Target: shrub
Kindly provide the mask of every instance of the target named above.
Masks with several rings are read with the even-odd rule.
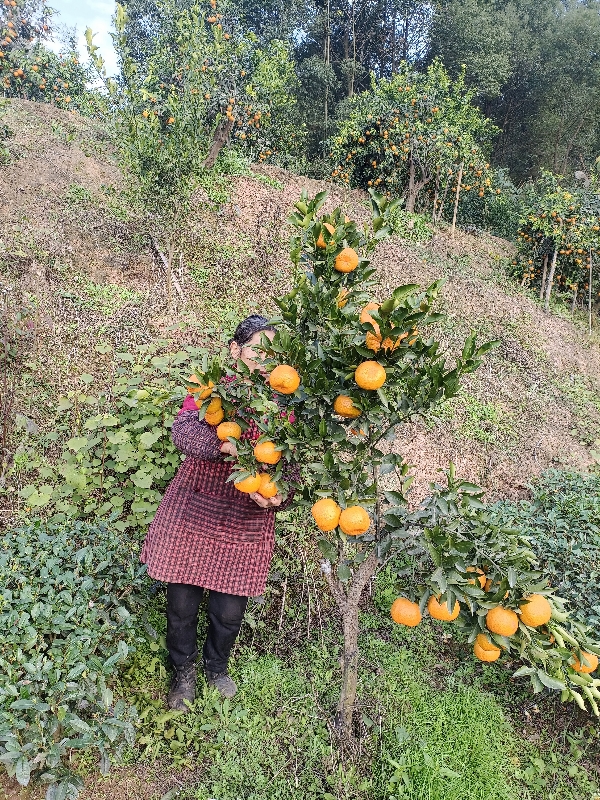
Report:
[[[532,502],[502,502],[495,505],[495,513],[507,524],[521,528],[530,541],[536,553],[543,571],[558,594],[568,600],[574,616],[594,630],[600,630],[600,476],[556,471],[548,471],[534,484]]]
[[[115,702],[109,684],[115,665],[125,659],[135,643],[134,623],[144,568],[140,567],[134,547],[124,543],[119,534],[100,524],[45,524],[39,521],[5,533],[0,540],[0,623],[3,633],[0,643],[0,758],[10,775],[25,787],[33,776],[49,784],[47,800],[70,797],[77,793],[82,781],[64,764],[65,756],[75,750],[94,750],[99,753],[101,770],[108,771],[111,754],[119,752],[124,743],[133,744],[135,709],[121,701]]]
[[[134,352],[116,353],[112,364],[108,363],[107,368],[115,377],[94,392],[95,380],[90,374],[81,376],[86,390],[72,391],[59,401],[52,433],[36,437],[39,445],[49,444],[62,435],[62,454],[52,466],[39,451],[31,461],[36,474],[34,481],[19,491],[30,509],[46,509],[57,522],[70,518],[88,519],[111,516],[115,528],[122,531],[138,526],[144,529],[152,520],[164,491],[183,459],[170,439],[170,427],[185,394],[180,368],[201,351],[193,347],[174,354],[161,353],[164,342],[158,341],[150,345],[139,345]]]

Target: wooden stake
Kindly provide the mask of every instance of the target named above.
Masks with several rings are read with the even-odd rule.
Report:
[[[455,235],[455,231],[457,215],[462,178],[463,170],[463,164],[461,161],[457,183],[456,193],[454,207],[453,217],[451,231],[451,236],[454,240]]]
[[[553,282],[556,266],[558,251],[556,247],[553,253],[550,271],[548,275],[545,293],[545,300],[544,307],[547,312],[549,309],[549,304],[552,288]]]
[[[592,250],[590,247],[589,256],[589,270],[588,293],[588,314],[589,334],[591,337],[592,329],[592,277],[593,273],[592,266]]]
[[[543,272],[540,289],[539,298],[541,300],[543,299],[546,280],[548,261],[548,256],[546,253],[543,260]]]

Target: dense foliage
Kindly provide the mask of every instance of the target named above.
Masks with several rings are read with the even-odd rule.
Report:
[[[536,553],[541,567],[558,594],[568,601],[574,615],[593,630],[600,631],[600,476],[549,471],[533,484],[531,502],[512,503],[503,502],[496,505],[494,513],[504,524],[520,528]]]
[[[0,642],[0,759],[10,775],[25,787],[34,776],[49,784],[46,800],[66,800],[83,782],[68,769],[67,758],[75,750],[97,751],[103,772],[109,769],[111,754],[118,754],[125,743],[133,744],[135,710],[121,701],[115,702],[109,685],[114,679],[114,666],[125,660],[136,641],[135,615],[138,611],[143,568],[139,565],[136,548],[124,542],[120,534],[98,523],[43,524],[38,522],[5,532],[0,540],[0,624],[3,632]]]
[[[110,516],[114,528],[121,531],[131,528],[145,529],[153,517],[164,490],[174,475],[182,458],[170,439],[170,426],[185,393],[180,374],[186,364],[199,355],[195,347],[176,353],[163,353],[164,343],[155,342],[151,345],[140,345],[135,352],[114,353],[106,347],[110,377],[105,386],[92,387],[92,376],[82,375],[83,387],[61,399],[55,413],[55,423],[52,433],[37,435],[30,460],[33,481],[20,491],[29,511],[36,513],[41,509],[55,520],[104,518]],[[45,449],[59,446],[61,457],[48,460]]]

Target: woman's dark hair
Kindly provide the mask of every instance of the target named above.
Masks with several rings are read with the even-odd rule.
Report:
[[[275,331],[275,328],[269,324],[268,319],[260,315],[251,315],[238,324],[230,343],[235,342],[242,348],[257,332],[266,331]]]

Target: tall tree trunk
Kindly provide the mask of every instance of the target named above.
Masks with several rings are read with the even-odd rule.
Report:
[[[415,186],[415,167],[412,153],[409,158],[409,180],[407,201],[406,206],[406,210],[410,213],[414,212],[415,201],[416,197]]]
[[[222,148],[228,141],[234,125],[234,120],[224,118],[219,123],[215,131],[212,143],[204,163],[205,169],[211,169],[214,165]]]
[[[541,300],[543,299],[547,273],[548,261],[548,255],[546,254],[543,259],[543,271],[540,288],[539,299]]]
[[[547,312],[549,309],[549,303],[552,290],[553,281],[555,272],[558,252],[556,245],[555,247],[552,258],[550,269],[547,280],[545,290],[545,300],[544,307]]]

